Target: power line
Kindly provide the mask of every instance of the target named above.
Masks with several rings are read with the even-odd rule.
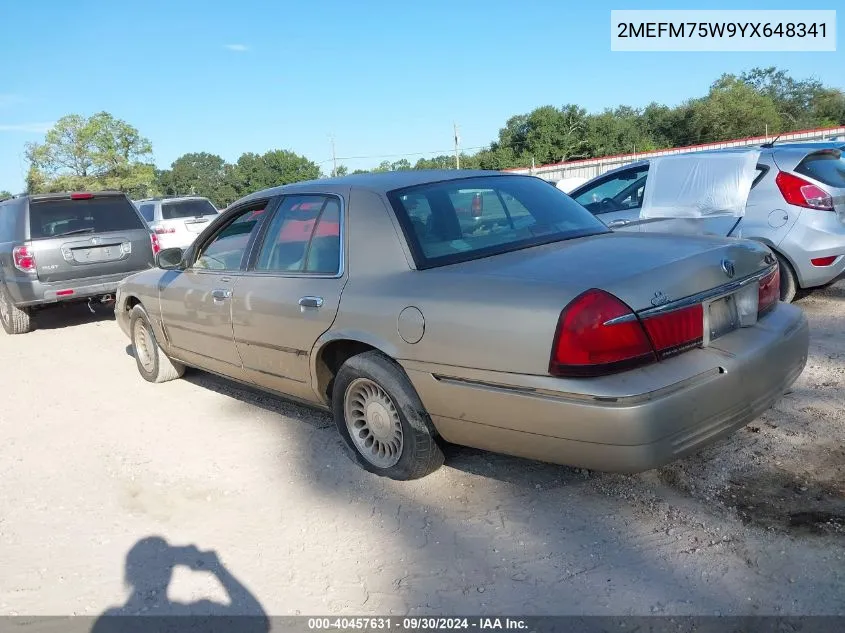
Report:
[[[339,157],[331,158],[315,163],[319,165],[331,162],[334,160],[340,161],[345,160],[371,160],[414,156],[421,156],[433,154],[443,155],[447,155],[454,150],[451,148],[444,150],[438,150],[397,154]],[[474,150],[480,150],[490,148],[486,145],[484,146],[462,148],[462,152]]]

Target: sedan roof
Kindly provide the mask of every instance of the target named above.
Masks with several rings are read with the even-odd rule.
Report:
[[[382,193],[428,183],[486,176],[496,176],[509,177],[511,174],[490,170],[456,170],[407,170],[348,175],[342,177],[318,179],[298,182],[258,191],[245,197],[242,201],[257,198],[264,198],[289,193],[306,191],[337,190],[351,188],[362,189]]]

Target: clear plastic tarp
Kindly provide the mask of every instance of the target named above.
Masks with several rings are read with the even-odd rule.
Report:
[[[749,193],[757,172],[756,167],[760,153],[758,149],[737,152],[693,153],[660,157],[650,160],[640,215],[640,219],[670,218],[694,220],[721,217],[741,218],[744,214]]]

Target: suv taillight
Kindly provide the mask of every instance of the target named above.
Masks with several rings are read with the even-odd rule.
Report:
[[[15,268],[23,272],[34,272],[36,269],[35,256],[32,247],[29,245],[22,245],[13,247],[13,261]]]
[[[819,187],[793,174],[781,171],[777,176],[775,181],[786,202],[790,204],[812,209],[830,211],[834,209],[832,197]]]
[[[549,368],[551,374],[563,377],[586,377],[604,375],[629,369],[675,355],[700,344],[703,336],[703,308],[699,304],[641,319],[624,303],[616,297],[602,290],[591,289],[573,300],[561,313]]]
[[[758,318],[767,313],[774,308],[780,299],[780,276],[779,267],[777,264],[774,269],[760,280],[758,294]]]
[[[152,251],[154,256],[158,254],[161,249],[159,241],[157,236],[155,233],[151,233],[150,235]]]

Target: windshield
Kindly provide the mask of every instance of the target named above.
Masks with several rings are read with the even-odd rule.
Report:
[[[185,200],[162,203],[162,220],[193,217],[198,217],[217,214],[217,210],[208,199],[192,199],[190,200]]]
[[[426,268],[460,262],[546,243],[607,232],[607,228],[588,211],[551,184],[530,176],[506,176],[502,175],[461,179],[426,184],[390,192],[388,197],[402,226],[418,268]]]
[[[132,203],[125,197],[112,195],[85,199],[62,199],[34,200],[30,202],[30,233],[31,239],[55,237],[62,235],[106,232],[146,228]]]

